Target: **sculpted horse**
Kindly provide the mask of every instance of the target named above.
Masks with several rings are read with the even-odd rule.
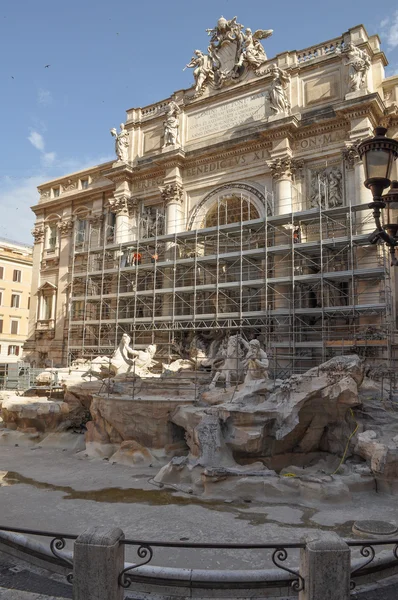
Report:
[[[226,387],[231,387],[231,375],[233,375],[237,381],[241,380],[244,374],[244,352],[241,347],[240,343],[240,339],[238,335],[233,335],[228,338],[226,349],[214,360],[213,365],[214,370],[216,371],[209,388],[211,390],[215,388],[217,382],[220,378],[225,380]]]

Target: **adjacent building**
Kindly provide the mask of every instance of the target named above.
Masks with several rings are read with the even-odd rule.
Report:
[[[23,346],[28,336],[28,326],[32,272],[32,258],[33,248],[29,245],[0,238],[0,385],[6,379],[10,364],[22,361],[23,351]]]
[[[269,60],[260,41],[273,32],[246,29],[235,20],[220,19],[211,32],[207,53],[196,50],[188,66],[193,68],[194,85],[150,106],[129,109],[119,132],[114,128],[116,160],[48,182],[39,187],[40,198],[33,208],[35,214],[32,298],[27,353],[39,365],[51,358],[55,364],[67,364],[75,358],[111,354],[125,332],[135,347],[157,343],[157,359],[167,362],[179,352],[186,355],[207,347],[226,332],[239,332],[248,339],[260,338],[270,356],[274,376],[302,371],[342,352],[356,351],[384,362],[394,358],[396,343],[396,276],[383,245],[372,245],[367,237],[375,228],[368,204],[372,197],[363,184],[365,174],[356,148],[360,140],[373,135],[375,125],[386,125],[390,137],[398,137],[398,76],[385,78],[386,59],[377,35],[369,36],[361,24],[336,38],[298,51],[286,51]]]

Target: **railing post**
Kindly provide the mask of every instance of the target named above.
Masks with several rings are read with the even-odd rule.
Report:
[[[77,538],[74,547],[73,600],[122,600],[124,596],[124,589],[118,585],[118,577],[124,566],[124,545],[119,543],[124,537],[123,531],[118,528],[111,529],[97,526],[89,529]]]
[[[299,593],[299,600],[349,600],[350,596],[350,548],[337,534],[330,532],[318,532],[315,537],[307,537],[306,542],[306,547],[300,551],[300,574],[305,580],[304,590]]]

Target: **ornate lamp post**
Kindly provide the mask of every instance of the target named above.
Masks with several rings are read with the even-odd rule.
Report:
[[[369,237],[370,243],[377,243],[381,238],[389,247],[393,266],[398,266],[398,261],[395,255],[395,249],[398,245],[398,223],[391,223],[390,209],[398,208],[398,182],[390,180],[391,169],[394,161],[398,156],[398,141],[384,137],[388,129],[379,126],[375,130],[375,137],[363,141],[357,148],[364,165],[366,179],[364,185],[372,191],[373,201],[368,207],[373,209],[373,215],[376,225],[376,230]],[[382,225],[381,218],[382,210],[387,207],[386,224]],[[382,195],[383,190],[390,186],[388,194]]]

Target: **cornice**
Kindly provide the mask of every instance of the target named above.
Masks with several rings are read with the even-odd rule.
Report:
[[[367,117],[371,117],[377,125],[379,119],[385,115],[386,109],[384,104],[378,92],[362,96],[350,100],[346,100],[339,104],[334,106],[335,113],[343,118],[348,119]]]

